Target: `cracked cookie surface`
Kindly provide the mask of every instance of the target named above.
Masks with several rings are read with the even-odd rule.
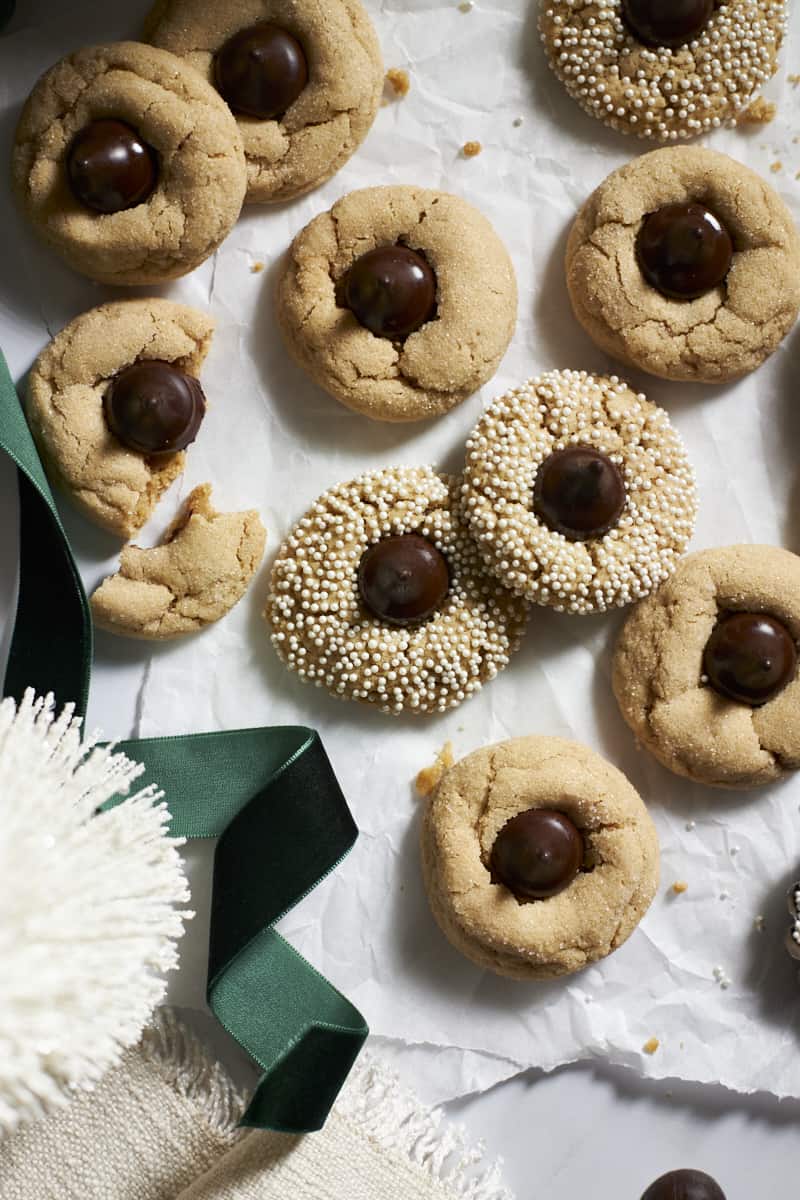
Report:
[[[442,415],[475,391],[494,374],[515,330],[517,306],[516,278],[509,255],[488,220],[469,203],[453,195],[411,186],[393,186],[357,190],[338,201],[331,210],[317,217],[294,239],[276,292],[278,319],[289,351],[315,381],[344,405],[377,420],[413,421]],[[436,274],[436,315],[400,343],[374,335],[337,301],[337,288],[356,258],[378,247],[400,243],[424,256]]]
[[[372,23],[359,0],[225,0],[211,5],[205,0],[159,0],[146,20],[145,37],[150,42],[184,58],[210,82],[214,82],[214,56],[230,37],[264,20],[290,32],[306,50],[310,79],[297,99],[281,117],[265,121],[248,115],[237,118],[247,161],[247,201],[252,202],[284,201],[314,189],[334,174],[349,159],[367,135],[379,107],[384,78],[381,51]]]
[[[210,503],[211,485],[205,484],[194,489],[160,545],[150,549],[128,546],[122,550],[120,572],[105,579],[91,597],[92,615],[97,626],[112,633],[145,640],[167,640],[193,633],[225,616],[243,596],[263,556],[266,534],[257,511],[218,514]]]
[[[645,596],[674,570],[692,535],[697,507],[694,477],[682,442],[665,412],[616,378],[595,377],[578,371],[552,371],[504,394],[487,409],[468,439],[464,477],[464,506],[468,525],[488,568],[503,584],[532,602],[583,615],[625,605]],[[538,474],[551,455],[575,444],[592,447],[608,456],[619,468],[625,487],[625,505],[617,523],[601,536],[572,541],[545,523],[535,510],[533,499]]]
[[[459,480],[424,468],[393,468],[372,472],[325,492],[283,542],[272,570],[271,591],[265,614],[276,652],[290,669],[338,697],[373,704],[386,712],[434,713],[453,708],[474,694],[506,666],[524,631],[527,607],[486,573],[462,520]],[[450,586],[442,603],[429,618],[414,626],[400,627],[383,622],[365,607],[358,588],[359,565],[366,550],[385,538],[415,533],[429,540],[447,560]]]
[[[184,471],[185,451],[153,459],[125,447],[111,432],[104,416],[103,399],[111,379],[122,369],[139,360],[155,359],[171,363],[197,378],[211,342],[214,320],[198,310],[163,299],[132,299],[104,304],[77,317],[41,352],[30,372],[25,406],[27,419],[49,478],[62,489],[90,520],[125,540],[132,536],[145,524],[167,487]]]
[[[638,739],[666,768],[701,783],[727,788],[751,788],[777,780],[800,767],[800,679],[796,678],[783,691],[761,707],[751,707],[720,696],[704,679],[703,664],[704,649],[720,615],[738,611],[769,614],[784,624],[796,642],[800,642],[800,558],[784,549],[763,545],[740,545],[692,553],[680,564],[675,574],[632,613],[620,635],[614,658],[613,686],[622,714]]]
[[[434,916],[453,946],[478,965],[496,973],[521,980],[549,979],[573,973],[607,956],[624,943],[644,916],[655,894],[659,877],[659,849],[655,826],[641,798],[623,774],[586,746],[556,737],[532,736],[507,741],[473,752],[446,772],[426,806],[421,833],[423,876]],[[503,884],[492,882],[488,865],[494,841],[507,821],[532,808],[557,810],[571,819],[584,836],[584,866],[565,890],[547,899],[521,903]]]
[[[719,0],[704,30],[693,40],[675,48],[643,45],[624,22],[622,0],[542,0],[539,27],[550,66],[569,94],[589,114],[618,131],[650,139],[668,141],[691,138],[726,124],[735,124],[778,68],[778,55],[786,32],[786,6],[783,0]]]
[[[39,236],[75,270],[99,282],[114,285],[153,284],[176,278],[194,269],[214,252],[237,221],[245,195],[246,171],[242,141],[234,118],[218,94],[184,60],[149,45],[125,42],[79,50],[59,62],[37,82],[24,108],[16,132],[12,163],[12,181],[20,204]],[[140,204],[116,213],[98,213],[78,202],[69,185],[66,158],[74,137],[93,120],[110,117],[129,123],[157,153],[159,178],[151,195]]]
[[[580,211],[569,236],[566,257],[567,282],[574,313],[596,344],[617,359],[662,378],[699,382],[724,382],[755,370],[775,349],[794,324],[800,307],[800,238],[788,208],[773,189],[755,172],[725,155],[695,146],[654,150],[614,172],[593,193]],[[705,204],[726,227],[733,241],[733,262],[725,282],[696,300],[672,300],[647,283],[639,267],[636,251],[637,236],[645,217],[663,206],[690,201]]]

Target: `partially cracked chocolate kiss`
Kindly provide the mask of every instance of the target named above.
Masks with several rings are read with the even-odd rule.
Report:
[[[245,28],[230,38],[217,53],[214,66],[217,89],[234,112],[266,120],[281,117],[297,99],[308,83],[308,64],[302,45],[291,33],[269,22],[262,22],[254,26]]]
[[[798,654],[794,639],[786,626],[772,616],[762,613],[735,612],[723,616],[716,625],[706,645],[703,664],[705,673],[713,689],[725,697],[752,707],[763,705],[780,693],[797,674]]]
[[[110,431],[128,448],[148,456],[168,455],[183,449],[194,441],[205,413],[205,399],[199,381],[171,364],[157,360],[141,360],[125,368],[111,381],[104,398],[104,411]]]
[[[539,467],[535,480],[533,503],[535,513],[550,528],[573,542],[602,536],[616,525],[625,507],[626,491],[621,471],[615,463],[603,453],[588,445],[573,445],[554,452]]]
[[[638,41],[648,46],[674,48],[682,46],[697,38],[706,27],[714,11],[715,0],[623,0],[622,9],[624,21]]]
[[[67,155],[67,171],[72,192],[83,205],[100,213],[111,214],[132,208],[144,202],[154,192],[158,179],[158,160],[155,150],[144,141],[136,130],[125,122],[113,119],[98,119],[85,126],[73,139]]]
[[[363,604],[378,618],[390,624],[404,626],[420,623],[430,617],[440,607],[447,595],[450,584],[449,571],[446,559],[434,544],[418,534],[406,534],[387,537],[369,547],[362,556],[358,571],[358,585]]]
[[[520,901],[548,899],[565,890],[578,874],[584,859],[584,842],[582,834],[568,816],[555,810],[532,808],[510,819],[498,833],[490,855],[491,882],[504,884]]]
[[[714,289],[724,282],[731,268],[734,250],[730,233],[713,212],[699,202],[682,202],[666,205],[645,217],[636,241],[636,254],[642,274],[650,285],[667,297],[679,300],[696,299]]]
[[[387,245],[375,248],[356,259],[344,278],[342,291],[345,304],[360,322],[376,336],[396,340],[403,340],[431,319],[435,315],[437,281],[433,270],[423,255],[403,245]]]

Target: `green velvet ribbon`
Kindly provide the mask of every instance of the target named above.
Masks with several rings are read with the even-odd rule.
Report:
[[[357,830],[317,733],[301,726],[262,728],[122,742],[119,748],[147,769],[143,780],[156,783],[165,793],[174,837],[219,838],[214,860],[207,999],[213,1014],[264,1071],[241,1123],[290,1133],[320,1129],[369,1032],[359,1012],[276,932],[273,926],[337,866],[355,842]],[[78,714],[86,714],[92,656],[92,624],[85,592],[5,361],[0,352],[0,448],[17,466],[20,504],[20,581],[18,606],[3,693],[19,699],[29,686],[39,694],[54,693],[59,704],[74,700]]]

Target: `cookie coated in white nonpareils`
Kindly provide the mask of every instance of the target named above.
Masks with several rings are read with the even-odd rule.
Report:
[[[468,439],[463,494],[467,523],[488,568],[504,585],[532,602],[575,614],[586,614],[623,606],[642,598],[671,574],[691,538],[697,506],[694,478],[683,444],[665,412],[616,377],[594,377],[582,371],[563,370],[546,373],[506,393],[490,406]],[[624,505],[615,523],[599,536],[572,540],[545,522],[536,510],[534,495],[540,470],[553,455],[570,447],[584,447],[605,457],[619,472],[624,489]]]
[[[625,4],[617,0],[543,0],[540,16],[540,32],[551,68],[583,110],[617,131],[668,143],[695,137],[726,124],[734,124],[777,70],[777,57],[786,33],[786,5],[784,0],[725,0],[716,4],[705,25],[694,38],[679,46],[649,45],[639,40],[625,18]]]
[[[442,713],[470,697],[507,665],[524,629],[527,606],[487,574],[463,521],[460,498],[461,479],[435,473],[429,468],[401,467],[374,471],[332,488],[321,496],[284,541],[272,570],[271,591],[265,614],[276,651],[288,667],[333,695],[375,705],[385,712]],[[414,533],[429,541],[445,558],[450,578],[447,594],[435,612],[422,622],[402,627],[384,622],[368,610],[359,591],[359,567],[366,550],[387,538]]]

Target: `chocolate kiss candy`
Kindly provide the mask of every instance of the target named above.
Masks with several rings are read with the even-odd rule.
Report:
[[[731,268],[733,256],[733,243],[727,230],[712,212],[699,203],[682,202],[664,206],[645,218],[636,240],[637,259],[642,273],[649,284],[667,297],[680,300],[696,299],[717,287],[725,280]]]
[[[589,446],[575,445],[552,453],[538,468],[534,489],[534,511],[549,528],[561,533],[570,541],[580,541],[602,536],[617,524],[625,505],[626,493],[622,475],[617,465],[605,455]]]
[[[736,612],[723,617],[717,623],[707,643],[704,654],[704,671],[711,685],[718,693],[740,703],[755,707],[765,703],[781,692],[796,675],[798,660],[796,645],[788,629],[774,617],[761,613]]]
[[[492,882],[504,884],[519,900],[541,900],[557,895],[569,885],[580,870],[584,855],[584,838],[569,817],[555,810],[533,808],[521,813],[508,821],[499,832],[491,851],[490,864]]]
[[[79,132],[72,141],[67,157],[67,169],[72,192],[82,204],[100,213],[111,214],[137,206],[152,194],[158,179],[157,155],[153,148],[143,141],[135,129],[120,120],[101,119],[92,122]]]
[[[376,336],[399,340],[410,335],[433,317],[436,306],[436,277],[431,267],[422,255],[402,245],[386,245],[369,251],[355,261],[344,278],[344,301],[359,321]]]
[[[449,589],[449,572],[446,560],[439,550],[425,538],[415,533],[387,537],[367,549],[362,556],[358,571],[358,586],[363,603],[377,617],[393,625],[403,626],[422,622],[433,614],[443,602]]]
[[[215,62],[215,77],[218,90],[234,112],[267,120],[282,116],[296,100],[308,82],[308,63],[301,43],[289,32],[269,22],[263,22],[234,34],[218,51]]]
[[[126,447],[148,456],[171,454],[183,449],[194,441],[205,412],[205,397],[198,381],[169,363],[156,360],[141,360],[125,368],[112,380],[104,398],[104,411],[110,430]]]
[[[679,47],[692,41],[704,30],[714,12],[714,0],[623,0],[622,10],[625,22],[638,40],[648,46]]]
[[[644,1193],[640,1200],[726,1200],[724,1193],[717,1183],[708,1175],[703,1172],[691,1169],[683,1169],[670,1172],[657,1179]]]

